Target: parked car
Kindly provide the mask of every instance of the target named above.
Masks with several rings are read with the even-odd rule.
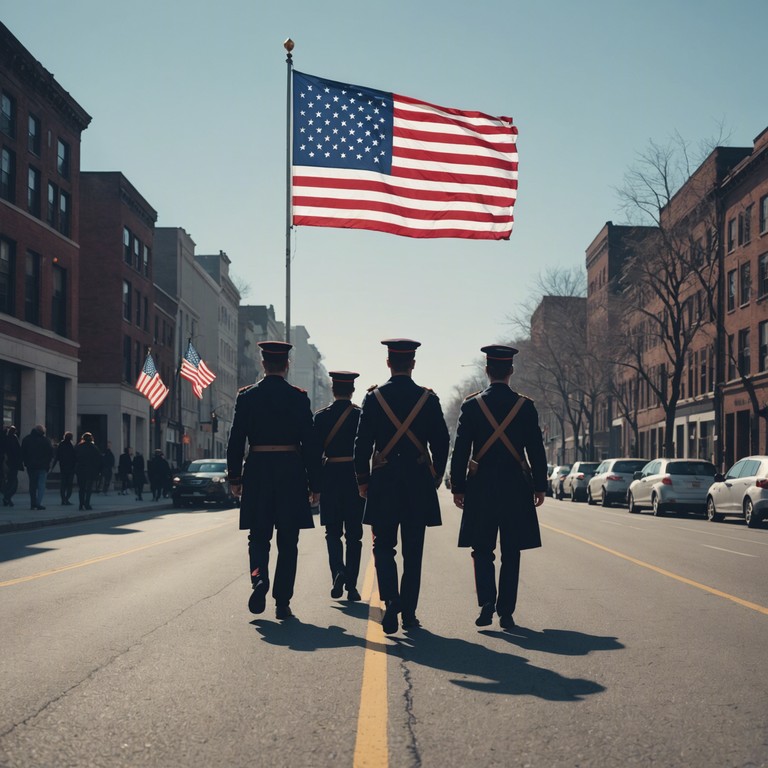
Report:
[[[555,465],[547,463],[547,471],[546,473],[547,479],[546,496],[552,496],[551,488],[549,482],[549,477]]]
[[[587,504],[595,504],[599,501],[603,507],[607,507],[614,503],[626,503],[628,487],[632,480],[635,472],[640,471],[648,463],[646,459],[624,458],[605,459],[597,468],[594,475],[590,478],[587,487]]]
[[[715,475],[714,481],[708,490],[706,505],[707,519],[713,522],[721,521],[725,516],[741,516],[749,527],[756,527],[768,518],[768,456],[750,456],[737,461],[724,476],[720,474]]]
[[[185,503],[204,502],[216,503],[222,506],[233,506],[238,502],[231,494],[227,477],[227,464],[225,460],[203,459],[190,462],[185,471],[176,474],[172,479],[172,499],[174,507],[182,507]]]
[[[563,492],[564,496],[568,496],[574,502],[580,499],[587,500],[587,484],[599,466],[599,462],[592,462],[578,461],[573,464],[569,472],[563,479]]]
[[[650,508],[657,517],[668,511],[689,511],[703,513],[706,509],[706,502],[708,490],[716,473],[716,467],[710,462],[696,459],[664,458],[651,461],[645,465],[641,471],[636,472],[627,492],[627,500],[629,512],[634,513]]]
[[[570,470],[571,466],[570,464],[564,464],[562,465],[556,465],[553,469],[548,478],[549,495],[559,499],[563,499],[562,490],[562,486],[563,480]]]

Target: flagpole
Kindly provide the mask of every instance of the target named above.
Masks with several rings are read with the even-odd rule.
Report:
[[[290,273],[291,261],[291,229],[292,219],[291,214],[292,192],[291,154],[292,136],[291,122],[292,80],[292,51],[295,43],[289,38],[284,43],[284,47],[287,52],[286,60],[287,68],[286,131],[286,286],[285,341],[290,343],[291,329],[291,287],[290,283],[291,277]]]

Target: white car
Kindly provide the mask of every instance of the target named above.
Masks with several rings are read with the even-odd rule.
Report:
[[[725,476],[719,474],[715,476],[714,481],[708,490],[706,505],[707,519],[713,522],[721,521],[726,515],[742,517],[749,527],[756,527],[768,517],[768,456],[750,456],[737,461],[728,471]]]
[[[594,504],[600,502],[603,507],[607,507],[614,503],[626,503],[628,487],[632,480],[635,472],[640,471],[648,463],[646,459],[626,458],[605,459],[598,467],[587,485],[587,504]]]
[[[673,458],[663,458],[650,461],[640,472],[636,472],[627,492],[628,511],[635,514],[643,509],[652,509],[654,515],[659,516],[668,511],[686,511],[704,513],[706,509],[707,494],[716,472],[715,466],[707,461],[695,459]]]
[[[563,481],[563,495],[569,497],[574,502],[580,499],[587,500],[587,483],[599,466],[598,462],[577,461],[572,466],[569,472],[565,477]]]

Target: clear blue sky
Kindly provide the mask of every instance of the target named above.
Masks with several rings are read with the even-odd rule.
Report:
[[[519,194],[510,241],[417,240],[354,230],[300,228],[294,235],[292,322],[306,326],[329,367],[360,370],[364,386],[387,378],[380,338],[405,335],[422,341],[414,378],[447,398],[483,345],[510,337],[507,318],[547,268],[584,265],[584,251],[606,220],[621,222],[615,188],[651,139],[664,143],[676,131],[695,144],[714,136],[724,122],[732,145],[747,146],[768,124],[763,92],[768,4],[763,0],[646,0],[637,3],[620,0],[475,0],[390,0],[386,3],[299,0],[287,3],[246,0],[133,0],[129,4],[98,0],[4,0],[1,20],[94,118],[82,141],[82,169],[122,171],[159,213],[158,226],[183,226],[195,241],[198,253],[228,252],[236,277],[251,286],[244,303],[274,304],[279,320],[285,312],[285,38],[292,37],[297,70],[416,97],[442,105],[513,116],[519,129]]]

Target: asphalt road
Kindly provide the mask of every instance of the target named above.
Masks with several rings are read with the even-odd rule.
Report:
[[[245,533],[237,530],[237,510],[170,511],[155,517],[132,515],[0,535],[0,680],[0,766],[324,767],[329,766],[697,766],[767,766],[768,757],[768,528],[750,530],[738,522],[711,524],[699,518],[635,516],[624,511],[548,500],[540,511],[544,548],[524,553],[516,630],[477,629],[470,553],[455,548],[459,515],[442,489],[444,527],[428,530],[419,629],[385,638],[378,624],[379,602],[351,604],[332,600],[322,529],[302,533],[293,622],[276,622],[271,601],[261,618],[247,613],[248,582]],[[365,598],[374,589],[367,532],[360,588]]]

